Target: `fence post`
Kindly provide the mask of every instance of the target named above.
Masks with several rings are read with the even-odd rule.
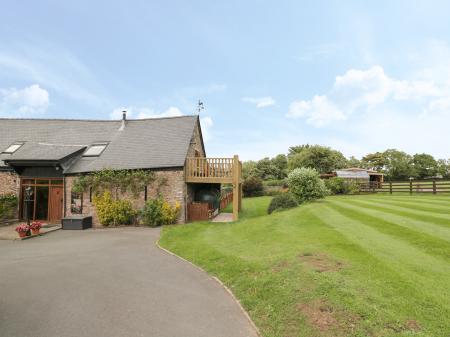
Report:
[[[412,196],[413,190],[412,186],[413,186],[412,180],[410,180],[410,193]]]
[[[436,194],[437,193],[436,188],[436,182],[437,181],[433,180],[433,194]]]
[[[392,187],[392,182],[389,182],[389,186],[390,194],[394,193],[393,192]]]
[[[240,184],[239,177],[239,158],[236,154],[233,159],[233,168],[232,166],[233,172],[232,180],[233,188],[233,221],[237,221],[239,216],[239,195],[240,189],[239,182]]]

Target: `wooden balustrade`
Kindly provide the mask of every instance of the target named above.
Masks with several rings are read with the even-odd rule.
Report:
[[[239,167],[239,174],[241,171],[241,163],[234,158],[214,158],[194,157],[190,157],[186,159],[185,171],[186,175],[186,182],[211,183],[233,183],[234,167],[235,161]]]

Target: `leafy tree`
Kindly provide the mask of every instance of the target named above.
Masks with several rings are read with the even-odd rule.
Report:
[[[363,167],[362,161],[353,156],[351,156],[347,161],[347,167],[352,168],[358,168]]]
[[[244,161],[242,165],[242,174],[244,179],[245,179],[251,176],[260,176],[260,172],[258,171],[256,166],[258,162],[254,161]]]
[[[383,170],[386,164],[386,159],[384,153],[380,152],[375,152],[377,153],[368,154],[362,158],[361,162],[363,167],[374,169],[378,171],[379,171]]]
[[[259,196],[263,195],[264,191],[264,187],[261,178],[254,176],[250,176],[246,179],[245,179],[242,186],[244,197],[248,197]]]
[[[267,157],[258,161],[256,165],[256,168],[259,174],[258,175],[260,178],[264,180],[269,179],[277,179],[278,174],[278,170],[277,168],[272,161],[272,160]]]
[[[412,158],[412,163],[413,167],[414,177],[421,179],[429,177],[436,176],[438,169],[438,164],[432,155],[423,153],[421,154],[415,154]]]
[[[292,147],[289,150],[290,155],[288,161],[288,166],[290,170],[303,167],[312,168],[316,170],[320,173],[327,173],[339,168],[343,168],[347,166],[347,161],[341,152],[331,149],[331,148],[318,145],[303,145]]]
[[[394,149],[389,149],[384,152],[383,155],[385,162],[385,172],[387,180],[407,180],[411,177],[414,177],[414,169],[411,163],[413,158],[405,152]]]
[[[444,159],[441,159],[437,160],[437,174],[442,176],[445,179],[449,179],[450,177],[450,159],[448,160]]]
[[[271,159],[272,163],[276,168],[277,170],[276,175],[276,179],[283,179],[287,177],[288,161],[286,155],[282,154],[280,154],[275,157]]]

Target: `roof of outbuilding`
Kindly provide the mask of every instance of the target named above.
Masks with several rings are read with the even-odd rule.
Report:
[[[125,128],[121,131],[122,120],[73,120],[51,119],[0,119],[0,152],[4,150],[14,142],[25,142],[23,146],[13,154],[0,154],[0,167],[5,165],[4,160],[9,158],[14,160],[43,159],[59,159],[82,148],[97,142],[107,142],[108,145],[103,153],[98,157],[80,157],[64,173],[77,173],[97,171],[104,168],[117,169],[133,169],[156,168],[183,167],[195,126],[199,123],[198,116],[182,116],[178,117],[134,120],[126,120]]]
[[[368,171],[364,171],[356,170],[358,171],[352,170],[336,170],[336,176],[338,177],[350,179],[368,179],[370,178],[368,173],[366,172]]]

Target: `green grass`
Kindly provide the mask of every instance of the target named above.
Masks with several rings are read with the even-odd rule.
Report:
[[[265,337],[274,336],[409,336],[450,337],[450,196],[414,196],[366,195],[333,197],[267,216],[266,211],[270,197],[244,199],[240,222],[225,224],[199,223],[164,228],[161,240],[161,245],[197,264],[229,286],[249,313]]]

